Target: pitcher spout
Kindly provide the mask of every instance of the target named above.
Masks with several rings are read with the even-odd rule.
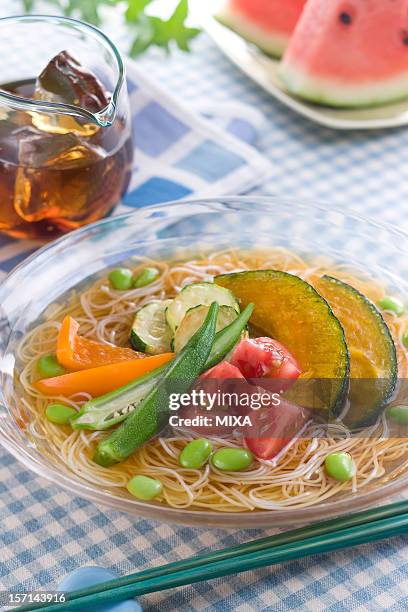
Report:
[[[116,103],[112,100],[106,108],[99,112],[93,114],[95,122],[101,127],[107,127],[113,124],[116,114]]]

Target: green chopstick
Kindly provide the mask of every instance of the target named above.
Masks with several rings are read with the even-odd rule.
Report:
[[[78,610],[85,606],[95,605],[99,603],[115,602],[151,592],[180,586],[286,561],[308,555],[330,551],[408,532],[408,501],[402,501],[380,508],[376,508],[271,536],[204,555],[197,556],[133,574],[70,593],[66,602],[44,606],[32,604],[19,607],[16,611],[42,610],[49,612],[60,610]]]

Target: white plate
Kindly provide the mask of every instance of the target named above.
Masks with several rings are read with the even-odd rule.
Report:
[[[201,10],[200,18],[201,24],[223,53],[246,74],[278,100],[296,112],[321,125],[335,129],[346,130],[377,129],[399,127],[408,124],[408,100],[373,108],[355,109],[336,109],[309,103],[291,95],[277,75],[278,61],[264,54],[254,46],[207,14],[203,15]]]

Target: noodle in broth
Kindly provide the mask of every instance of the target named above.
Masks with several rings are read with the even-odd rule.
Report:
[[[259,251],[244,251],[227,250],[187,261],[170,263],[145,259],[133,260],[136,272],[147,264],[156,266],[161,272],[159,279],[142,288],[119,292],[112,289],[105,277],[80,294],[72,293],[67,303],[50,305],[44,315],[44,322],[27,334],[18,349],[17,358],[22,367],[16,384],[19,395],[19,420],[26,422],[26,431],[39,450],[53,460],[57,457],[66,470],[115,495],[128,496],[125,485],[133,475],[142,474],[161,480],[163,491],[157,502],[176,508],[196,508],[224,512],[244,512],[259,509],[276,509],[311,506],[345,491],[356,491],[375,483],[379,485],[395,477],[408,466],[408,447],[406,439],[387,438],[387,424],[384,416],[373,426],[365,430],[363,438],[351,437],[347,429],[340,423],[328,425],[309,424],[301,437],[293,441],[272,461],[256,460],[248,470],[239,473],[223,472],[208,464],[201,469],[186,469],[179,466],[178,456],[186,443],[199,435],[189,431],[173,431],[171,437],[159,437],[146,444],[124,462],[109,468],[101,467],[92,461],[92,454],[98,442],[107,436],[108,432],[73,431],[69,428],[56,426],[45,418],[45,410],[51,399],[41,395],[32,384],[36,377],[35,367],[39,357],[55,350],[57,334],[64,316],[71,315],[80,323],[81,334],[99,342],[126,346],[135,311],[151,301],[172,297],[186,284],[203,280],[211,280],[213,276],[229,272],[254,269],[277,269],[295,274],[311,283],[324,274],[334,276],[352,285],[376,303],[385,295],[384,289],[379,284],[344,265],[333,266],[326,258],[316,258],[310,263],[281,247]],[[329,477],[323,467],[327,453],[341,450],[351,453],[356,468],[354,477],[349,482],[337,482]],[[408,328],[408,316],[397,317],[387,311],[384,316],[397,346],[399,377],[404,379],[408,372],[408,356],[401,339]],[[240,440],[233,437],[207,436],[215,448],[241,446]],[[69,398],[61,396],[53,398],[77,409],[91,397],[88,393],[81,393]]]

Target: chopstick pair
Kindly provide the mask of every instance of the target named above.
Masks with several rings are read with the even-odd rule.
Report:
[[[305,557],[308,555],[322,553],[408,533],[408,500],[381,507],[293,530],[221,550],[139,572],[67,594],[67,601],[44,606],[32,604],[17,607],[16,612],[27,612],[33,610],[42,610],[46,612],[69,610],[80,610],[85,607],[122,601],[149,593],[191,584],[197,582],[221,577]]]

